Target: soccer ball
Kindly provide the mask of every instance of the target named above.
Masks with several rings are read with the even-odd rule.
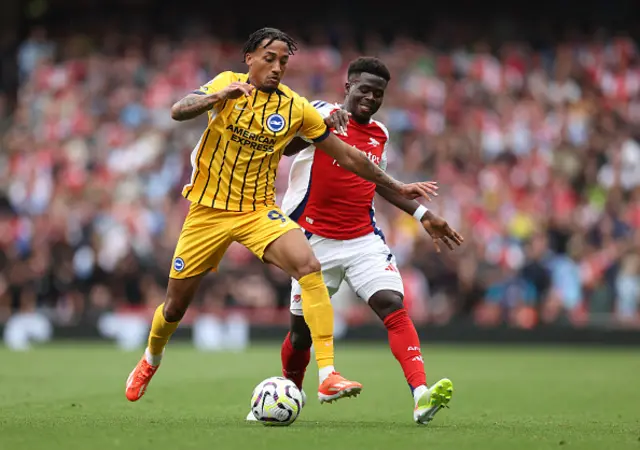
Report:
[[[272,377],[264,380],[255,387],[251,400],[251,410],[254,416],[257,420],[265,425],[286,426],[290,425],[296,420],[300,413],[302,406],[302,394],[295,384],[290,380],[283,377]]]

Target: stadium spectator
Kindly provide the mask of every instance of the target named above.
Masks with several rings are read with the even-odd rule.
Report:
[[[445,322],[468,315],[484,326],[505,323],[525,327],[548,323],[640,325],[640,94],[640,53],[630,38],[616,35],[605,41],[584,39],[560,42],[541,51],[514,40],[493,48],[484,42],[442,50],[438,46],[399,37],[387,45],[379,36],[369,36],[366,51],[382,58],[394,74],[380,118],[391,132],[389,171],[402,180],[433,179],[440,183],[440,196],[432,206],[467,238],[463,250],[435,257],[428,237],[405,215],[379,200],[376,215],[405,273],[409,308],[417,321]],[[168,112],[172,102],[227,67],[240,69],[240,43],[203,37],[173,42],[161,37],[146,42],[114,31],[94,40],[78,35],[55,41],[39,28],[19,48],[20,87],[17,106],[10,121],[3,118],[4,99],[0,100],[0,322],[12,312],[40,308],[59,323],[75,323],[109,309],[150,306],[160,303],[173,248],[188,204],[179,194],[190,173],[188,158],[203,123],[173,123]],[[275,269],[262,267],[244,248],[233,246],[223,262],[220,275],[207,280],[200,300],[202,307],[288,307],[289,280]],[[351,58],[359,55],[346,40],[336,49],[317,39],[292,59],[286,81],[309,98],[342,100],[344,72]],[[283,194],[287,177],[278,177],[278,193]],[[279,171],[287,171],[291,162],[284,158]]]

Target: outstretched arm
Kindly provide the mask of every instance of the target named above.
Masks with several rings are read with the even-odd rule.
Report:
[[[338,109],[328,116],[324,118],[324,122],[329,129],[335,129],[340,134],[346,134],[345,132],[349,118],[349,114],[344,110]],[[310,143],[301,138],[296,137],[285,147],[284,155],[289,157],[295,155],[310,145]]]
[[[376,193],[383,197],[383,198],[396,207],[410,215],[414,215],[418,209],[421,205],[415,200],[407,199],[402,196],[396,192],[386,187],[382,186],[376,186]]]
[[[393,205],[416,218],[431,237],[438,253],[440,250],[438,241],[443,242],[450,250],[454,250],[454,244],[459,247],[465,239],[458,232],[450,227],[445,219],[435,214],[420,204],[415,200],[409,200],[389,189],[378,185],[375,191]]]
[[[210,94],[198,93],[192,93],[186,96],[174,104],[171,109],[171,118],[177,121],[183,121],[192,119],[212,109],[221,100],[238,98],[243,95],[250,96],[254,86],[241,82],[234,82],[219,91]]]
[[[289,157],[294,156],[309,146],[310,144],[302,138],[296,137],[287,145],[284,151],[284,155]]]
[[[409,184],[405,184],[391,177],[370,160],[364,153],[340,140],[332,132],[327,137],[315,146],[322,151],[323,151],[336,160],[339,165],[344,168],[367,180],[396,192],[404,198],[414,199],[422,196],[431,201],[429,194],[436,195],[434,183],[422,182]]]

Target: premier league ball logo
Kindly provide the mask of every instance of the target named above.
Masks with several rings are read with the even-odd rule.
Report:
[[[270,115],[266,120],[266,124],[268,129],[275,133],[282,131],[285,128],[286,122],[283,116],[279,114],[275,113]]]

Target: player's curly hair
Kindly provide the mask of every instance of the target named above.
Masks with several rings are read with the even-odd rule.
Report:
[[[297,49],[297,44],[295,40],[286,33],[278,29],[266,27],[256,31],[250,35],[243,49],[243,58],[246,63],[246,54],[254,52],[263,40],[267,39],[268,40],[264,46],[266,47],[276,40],[284,42],[288,47],[289,54],[292,56]]]
[[[360,57],[350,62],[348,69],[348,79],[353,75],[359,75],[362,73],[367,73],[378,76],[389,82],[391,78],[390,72],[386,65],[379,59],[374,57]]]

